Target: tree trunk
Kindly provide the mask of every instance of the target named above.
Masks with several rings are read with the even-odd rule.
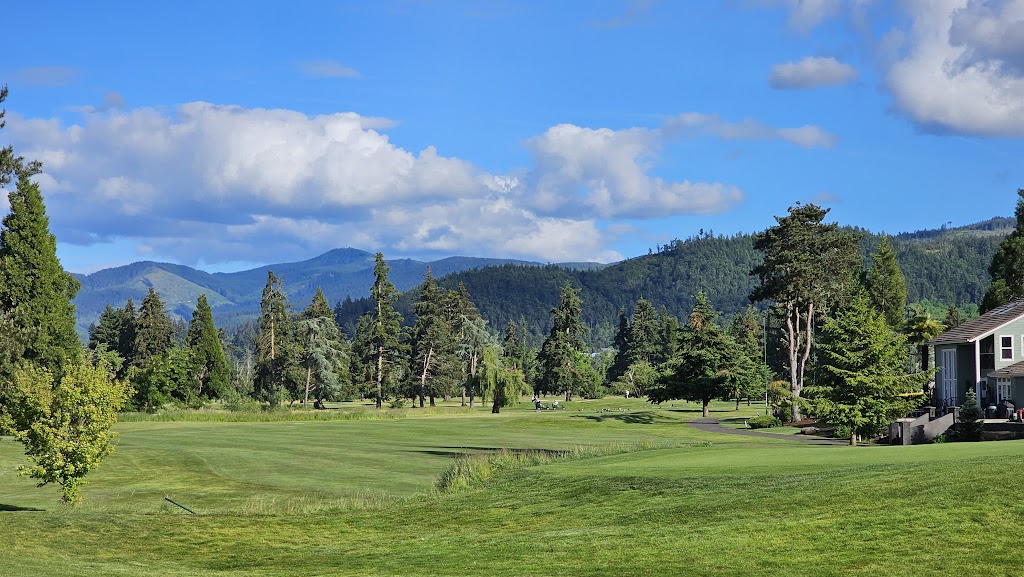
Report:
[[[707,417],[709,416],[709,400],[703,400],[702,403],[702,416],[706,418]]]
[[[429,397],[429,406],[431,407],[435,407],[435,397],[432,391]]]
[[[850,446],[857,446],[857,435],[855,431],[851,429],[850,442]]]
[[[432,355],[432,346],[428,351],[423,363],[423,367],[421,372],[419,392],[419,405],[422,409],[424,405],[424,395],[425,383],[427,376]]]
[[[384,351],[382,350],[378,352],[376,382],[376,409],[382,409],[382,372]]]
[[[735,409],[737,412],[740,408],[740,400],[739,396],[737,396],[735,402],[736,404]]]
[[[307,374],[305,386],[305,392],[304,399],[303,403],[304,407],[308,406],[308,402],[310,390],[311,382],[311,365],[307,367]]]
[[[466,405],[467,407],[466,398],[466,387],[463,385],[461,388],[461,406],[465,407]]]
[[[791,383],[791,395],[793,396],[791,410],[791,417],[794,422],[800,420],[799,408],[795,399],[799,396],[800,390],[800,383],[798,379],[798,374],[797,363],[798,359],[799,323],[799,313],[795,307],[795,303],[791,302],[786,302],[786,325],[787,331],[789,364]]]
[[[472,389],[470,389],[469,394],[469,409],[473,409],[474,405],[475,391]]]

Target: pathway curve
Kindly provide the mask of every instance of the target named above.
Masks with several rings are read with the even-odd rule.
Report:
[[[819,445],[848,446],[850,441],[845,440],[805,435],[782,435],[764,432],[748,429],[739,429],[722,426],[717,418],[710,417],[706,417],[690,421],[689,425],[702,431],[747,436],[763,437],[807,443]]]

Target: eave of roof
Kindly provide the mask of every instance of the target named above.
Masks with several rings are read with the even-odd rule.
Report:
[[[1024,300],[1019,300],[992,310],[986,313],[936,337],[929,344],[934,345],[970,343],[995,332],[1010,323],[1024,316]]]

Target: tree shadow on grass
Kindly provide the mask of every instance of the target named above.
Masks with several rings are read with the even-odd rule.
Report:
[[[15,512],[30,511],[34,511],[38,512],[45,511],[45,509],[41,509],[29,507],[22,507],[14,505],[4,504],[0,503],[0,512]]]
[[[409,451],[416,453],[450,457],[461,456],[476,453],[500,452],[517,453],[531,453],[560,454],[562,451],[552,449],[530,448],[515,448],[493,447],[467,446],[460,446],[458,447],[440,447],[432,450],[428,449]]]
[[[607,420],[616,420],[631,424],[655,424],[661,422],[666,422],[674,420],[653,412],[644,411],[646,412],[601,414],[595,415],[574,415],[573,418],[582,418],[601,423]]]

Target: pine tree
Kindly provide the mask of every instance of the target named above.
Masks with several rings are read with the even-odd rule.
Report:
[[[578,290],[567,284],[562,288],[559,305],[552,310],[552,327],[541,348],[538,358],[541,374],[542,390],[557,393],[565,393],[565,401],[571,401],[574,392],[582,382],[584,375],[579,374],[578,355],[585,354],[587,329],[581,320],[581,301]]]
[[[195,379],[197,383],[196,396],[200,398],[204,397],[219,398],[227,393],[230,383],[230,370],[216,326],[205,294],[200,294],[187,331],[187,346],[190,350],[196,372]]]
[[[660,403],[667,400],[680,399],[701,402],[703,416],[708,417],[710,400],[728,397],[734,388],[733,380],[740,378],[742,352],[731,337],[715,323],[719,313],[712,307],[704,292],[699,292],[695,299],[695,305],[683,330],[679,354],[668,362],[665,373],[648,395],[650,402]]]
[[[167,352],[172,346],[172,339],[174,331],[174,325],[167,313],[158,292],[150,286],[147,296],[143,299],[138,316],[135,323],[135,334],[132,359],[136,366],[143,366],[151,359]]]
[[[923,371],[908,373],[905,368],[906,337],[891,329],[881,312],[874,308],[867,295],[858,295],[852,301],[851,306],[825,323],[820,347],[824,372],[819,377],[820,382],[808,390],[813,414],[831,423],[846,427],[850,432],[851,445],[855,445],[858,436],[877,436],[895,419],[905,416],[925,399],[919,392],[931,375]]]
[[[120,313],[120,320],[118,324],[119,336],[117,347],[116,349],[118,353],[124,360],[124,369],[136,365],[134,357],[138,318],[133,300],[129,298],[126,303],[123,309],[117,309]],[[119,373],[119,378],[123,378],[123,374]]]
[[[3,220],[3,228],[0,232],[0,316],[7,321],[8,338],[20,341],[20,358],[49,370],[59,377],[65,358],[74,361],[81,349],[81,342],[75,331],[75,307],[71,302],[80,287],[78,281],[64,270],[56,255],[56,239],[49,231],[49,222],[38,186],[30,180],[28,172],[22,170],[17,179],[16,189],[9,194],[10,212]],[[12,367],[0,367],[5,383],[10,381]]]
[[[620,307],[618,314],[618,323],[616,332],[614,336],[612,345],[616,352],[614,359],[606,374],[606,378],[610,382],[618,381],[627,371],[630,363],[629,339],[630,335],[629,319],[627,316],[625,307]]]
[[[454,360],[454,346],[452,328],[445,313],[445,294],[437,284],[428,266],[419,290],[419,297],[414,304],[415,322],[411,332],[412,369],[416,380],[416,390],[420,407],[424,407],[425,399],[429,395],[431,407],[435,405],[435,396],[439,388],[436,382],[438,374],[444,371]]]
[[[650,302],[640,297],[637,302],[629,326],[628,349],[628,359],[631,364],[642,361],[651,364],[655,363],[659,353],[659,328],[656,310]]]
[[[400,381],[403,371],[403,347],[400,341],[402,317],[394,308],[399,296],[398,291],[388,278],[389,268],[384,260],[381,252],[375,255],[374,282],[371,288],[371,297],[374,303],[374,310],[370,313],[367,340],[372,363],[371,368],[375,393],[376,408],[381,408],[385,395],[390,394],[389,390]]]
[[[477,374],[484,350],[488,347],[494,345],[494,339],[488,330],[486,321],[480,314],[464,285],[460,282],[456,289],[448,291],[445,301],[444,314],[451,328],[454,357],[451,369],[448,373],[448,377],[458,382],[462,393],[462,406],[466,405],[467,384],[471,384]],[[475,395],[470,387],[470,407],[472,407]]]
[[[812,204],[798,205],[790,208],[788,217],[776,217],[777,225],[754,237],[754,248],[763,254],[763,262],[752,270],[759,283],[750,296],[753,301],[771,300],[778,304],[783,313],[786,330],[791,393],[798,399],[804,386],[806,368],[814,350],[813,333],[817,315],[845,299],[857,284],[855,274],[861,267],[856,235],[840,230],[836,223],[826,224],[822,222],[829,211]],[[800,403],[794,402],[792,406],[792,420],[800,420]]]
[[[951,330],[960,326],[963,322],[962,315],[956,305],[951,305],[948,310],[945,318],[942,324],[945,330]]]
[[[736,342],[743,357],[742,362],[744,370],[742,378],[738,378],[734,382],[736,386],[733,395],[736,401],[736,408],[739,409],[740,398],[746,398],[749,406],[751,398],[760,398],[766,394],[767,386],[771,379],[771,372],[765,361],[765,355],[763,338],[765,330],[762,315],[752,306],[748,306],[744,313],[735,317],[730,327],[729,333]]]
[[[897,261],[896,253],[887,237],[883,237],[877,251],[871,255],[871,265],[865,273],[865,284],[872,303],[883,315],[891,327],[896,328],[900,327],[904,324],[907,293],[906,281]]]
[[[982,313],[986,312],[1005,304],[1024,298],[1024,189],[1017,189],[1018,199],[1015,212],[1016,222],[1016,229],[1001,242],[997,251],[993,257],[989,269],[992,282],[985,294],[980,307]]]
[[[254,390],[270,403],[283,403],[289,393],[294,400],[298,388],[295,374],[298,354],[295,342],[287,297],[284,291],[283,282],[273,272],[268,270],[266,283],[261,298],[261,313],[259,321],[259,332],[256,345],[256,360]]]
[[[298,335],[303,339],[303,362],[306,372],[303,404],[307,405],[311,393],[315,399],[314,407],[323,407],[323,400],[336,395],[349,383],[349,352],[344,335],[334,320],[334,316],[319,286],[311,303],[303,313],[297,324]]]

